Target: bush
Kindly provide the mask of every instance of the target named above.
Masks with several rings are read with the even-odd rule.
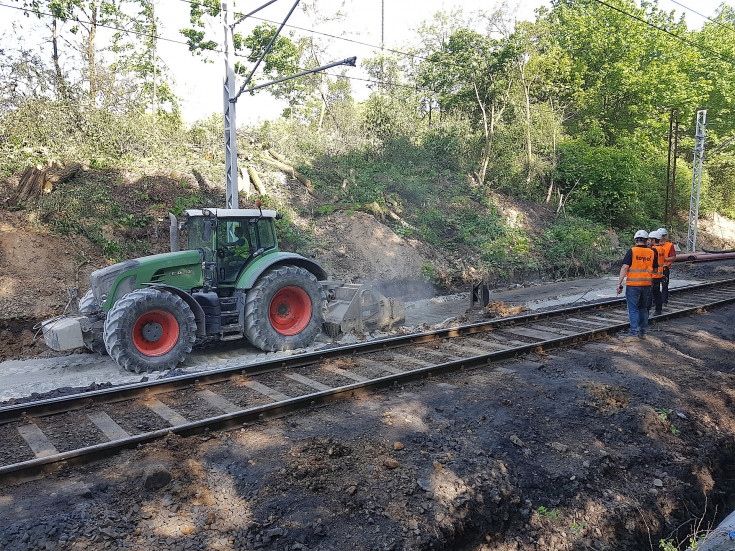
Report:
[[[572,277],[599,273],[604,265],[614,257],[617,252],[612,246],[611,237],[612,233],[607,227],[587,220],[570,217],[566,217],[559,220],[548,229],[541,237],[541,246],[544,251],[544,257],[550,271],[556,277]]]
[[[650,218],[663,218],[666,174],[666,162],[660,155],[643,160],[637,148],[623,144],[615,147],[590,145],[583,141],[577,140],[560,145],[556,177],[563,192],[569,196],[568,206],[572,213],[608,226],[621,227],[635,226]]]

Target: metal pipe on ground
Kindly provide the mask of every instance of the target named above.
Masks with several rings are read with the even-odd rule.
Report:
[[[723,253],[701,253],[694,252],[690,253],[677,254],[673,261],[679,262],[686,261],[692,261],[697,262],[730,259],[735,258],[735,252]]]

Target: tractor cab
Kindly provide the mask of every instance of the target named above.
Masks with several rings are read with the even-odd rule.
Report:
[[[278,216],[275,211],[254,209],[204,209],[204,210],[186,210],[187,249],[199,251],[205,267],[205,278],[210,286],[225,286],[234,285],[243,271],[255,258],[268,253],[278,251],[275,233],[274,221]]]

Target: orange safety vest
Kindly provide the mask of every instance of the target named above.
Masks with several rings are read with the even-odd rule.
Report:
[[[676,256],[675,251],[674,244],[670,242],[666,242],[663,246],[665,250],[664,257],[669,256]],[[671,260],[667,261],[665,259],[663,263],[665,267],[670,267],[673,261]],[[661,257],[659,257],[659,261],[661,264]]]
[[[662,260],[665,254],[664,251],[665,245],[653,245],[652,248],[656,250],[658,257],[658,266],[657,271],[652,270],[652,279],[659,279],[663,278],[663,273],[664,263],[663,265]]]
[[[651,248],[635,246],[631,248],[632,254],[632,261],[628,271],[626,284],[629,286],[651,286],[651,274],[653,270],[653,258],[654,254]]]

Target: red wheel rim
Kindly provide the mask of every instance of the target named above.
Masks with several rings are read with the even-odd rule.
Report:
[[[170,313],[164,310],[152,310],[141,315],[135,323],[133,329],[133,343],[137,350],[143,354],[149,356],[160,356],[165,354],[171,350],[177,342],[179,335],[179,326],[174,316]]]
[[[302,288],[295,286],[289,286],[281,289],[277,292],[270,303],[269,312],[269,320],[275,330],[279,333],[287,336],[296,334],[303,330],[310,321],[312,312],[311,301],[308,295]]]

